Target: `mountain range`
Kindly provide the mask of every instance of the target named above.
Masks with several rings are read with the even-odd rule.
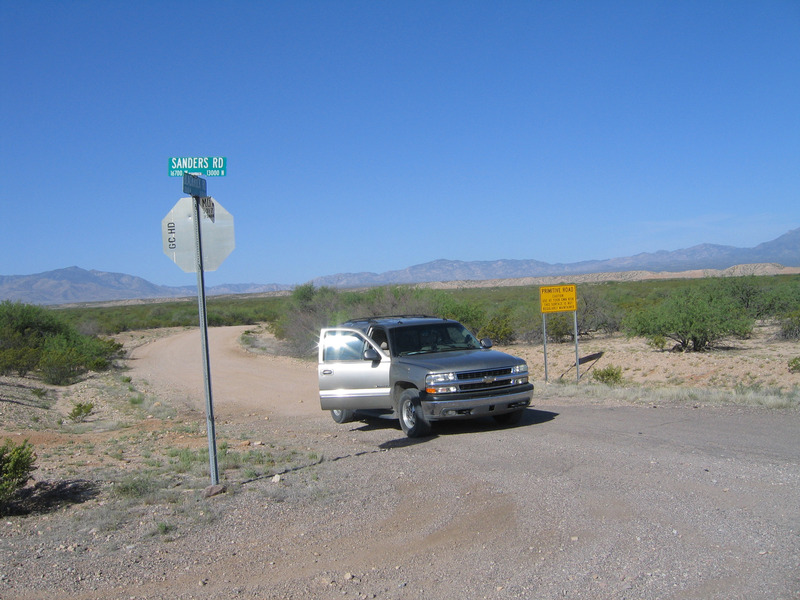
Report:
[[[628,257],[552,264],[534,260],[459,261],[442,259],[398,270],[381,273],[343,273],[315,278],[311,282],[318,286],[353,288],[395,284],[409,284],[448,281],[475,281],[540,277],[565,277],[598,273],[614,273],[634,271],[675,272],[703,269],[727,269],[737,265],[775,263],[788,267],[800,267],[800,227],[768,242],[749,248],[710,244],[702,244],[685,249],[638,254]],[[195,296],[197,291],[195,286],[160,286],[136,276],[71,267],[32,275],[0,276],[0,300],[20,301],[35,304],[57,304],[185,297]],[[208,295],[272,293],[290,290],[295,285],[279,284],[227,284],[207,288]]]
[[[607,273],[632,271],[677,272],[700,269],[725,269],[741,264],[775,263],[789,267],[800,266],[800,228],[790,231],[774,240],[760,244],[753,249],[711,244],[702,244],[686,249],[639,254],[628,257],[554,264],[533,260],[459,261],[455,260],[439,260],[410,267],[406,269],[380,273],[347,273],[316,278],[313,284],[347,288],[353,287],[463,280],[512,279],[530,277],[565,276],[596,273]]]

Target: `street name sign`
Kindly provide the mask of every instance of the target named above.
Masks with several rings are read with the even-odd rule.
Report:
[[[206,196],[207,186],[207,181],[199,177],[187,172],[183,174],[183,193],[188,194],[191,196],[204,197]]]
[[[225,176],[227,172],[227,157],[171,157],[168,161],[168,168],[169,176],[180,177],[185,173],[191,173],[196,175],[211,176]]]
[[[197,272],[197,258],[194,228],[194,198],[186,197],[179,200],[162,221],[163,252],[185,272]],[[215,271],[235,248],[233,216],[212,198],[203,198],[203,209],[200,213],[200,224],[202,244],[203,271]],[[215,217],[213,221],[208,217],[209,213]]]
[[[542,313],[549,313],[577,311],[576,285],[561,285],[559,286],[546,286],[540,287],[540,301]]]

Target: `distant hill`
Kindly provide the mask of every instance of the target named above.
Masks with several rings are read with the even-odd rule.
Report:
[[[671,273],[712,269],[723,270],[740,265],[776,264],[788,267],[800,267],[800,228],[752,248],[740,248],[722,245],[702,244],[686,249],[639,254],[627,257],[569,263],[551,264],[534,260],[459,261],[443,259],[384,273],[343,273],[315,278],[314,285],[350,288],[395,284],[409,284],[439,282],[468,282],[550,277],[572,277],[603,273],[626,273],[630,272]],[[38,304],[55,304],[188,297],[196,296],[196,286],[169,287],[156,285],[136,276],[71,267],[33,275],[0,276],[0,300],[10,300]],[[269,293],[290,290],[292,285],[269,284],[228,284],[207,288],[208,295]],[[757,269],[733,270],[723,274],[751,272],[778,272],[774,269]]]
[[[772,241],[763,243],[753,248],[740,248],[722,245],[704,244],[685,249],[652,253],[642,253],[629,257],[568,263],[551,264],[534,260],[459,261],[442,259],[399,270],[380,273],[344,273],[316,278],[313,284],[337,287],[353,287],[432,282],[436,281],[506,279],[633,271],[674,272],[703,269],[723,269],[744,264],[775,263],[791,267],[800,266],[800,227],[787,233]]]
[[[124,274],[87,270],[75,266],[32,275],[14,276],[0,276],[0,300],[20,301],[33,304],[59,304],[144,299],[192,297],[197,295],[197,286],[183,286],[177,287],[156,285],[142,278]],[[210,287],[206,291],[208,295],[262,293],[292,289],[287,285],[230,284]]]

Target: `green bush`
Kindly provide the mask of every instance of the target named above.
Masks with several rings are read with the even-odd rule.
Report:
[[[15,445],[12,440],[6,439],[4,443],[0,448],[0,505],[5,504],[19,488],[25,485],[31,476],[36,458],[32,445],[26,440],[19,445]]]
[[[547,315],[547,321],[546,328],[548,339],[555,342],[564,342],[573,341],[575,332],[573,313],[555,313]]]
[[[8,375],[14,372],[23,377],[32,371],[39,371],[46,382],[58,385],[69,384],[87,370],[102,371],[110,366],[112,358],[118,355],[123,346],[112,340],[105,340],[92,336],[81,335],[54,312],[41,307],[6,301],[0,303],[0,374]]]
[[[625,326],[629,334],[645,337],[654,340],[661,336],[675,340],[681,350],[703,351],[721,339],[731,336],[745,337],[751,333],[754,321],[730,296],[720,292],[716,285],[700,282],[695,286],[678,290],[656,304],[634,312],[626,319]]]
[[[651,337],[647,342],[648,346],[649,346],[655,350],[662,351],[666,348],[666,339],[663,335],[657,334]]]
[[[77,423],[81,423],[85,421],[87,417],[91,414],[94,408],[94,404],[90,402],[86,403],[79,403],[74,404],[72,409],[68,416],[70,420]]]
[[[310,356],[315,353],[320,329],[338,324],[349,319],[382,315],[425,314],[454,318],[462,318],[468,322],[476,322],[482,313],[458,302],[440,292],[403,286],[391,286],[371,289],[364,292],[341,291],[328,287],[316,287],[311,283],[296,287],[289,299],[284,314],[269,326],[270,331],[280,339],[285,340],[292,353],[298,356]]]
[[[514,328],[513,328],[510,315],[497,315],[493,317],[478,331],[478,338],[484,338],[488,337],[498,344],[507,344],[514,341]]]
[[[622,367],[620,366],[609,365],[609,366],[603,368],[592,370],[592,377],[593,380],[610,386],[622,384]]]
[[[796,373],[800,372],[800,356],[792,359],[788,362],[788,368],[791,373]]]

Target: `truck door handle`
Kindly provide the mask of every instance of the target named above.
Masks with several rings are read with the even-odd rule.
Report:
[[[323,376],[324,375],[332,375],[333,373],[333,371],[329,369],[326,369],[322,371]]]

